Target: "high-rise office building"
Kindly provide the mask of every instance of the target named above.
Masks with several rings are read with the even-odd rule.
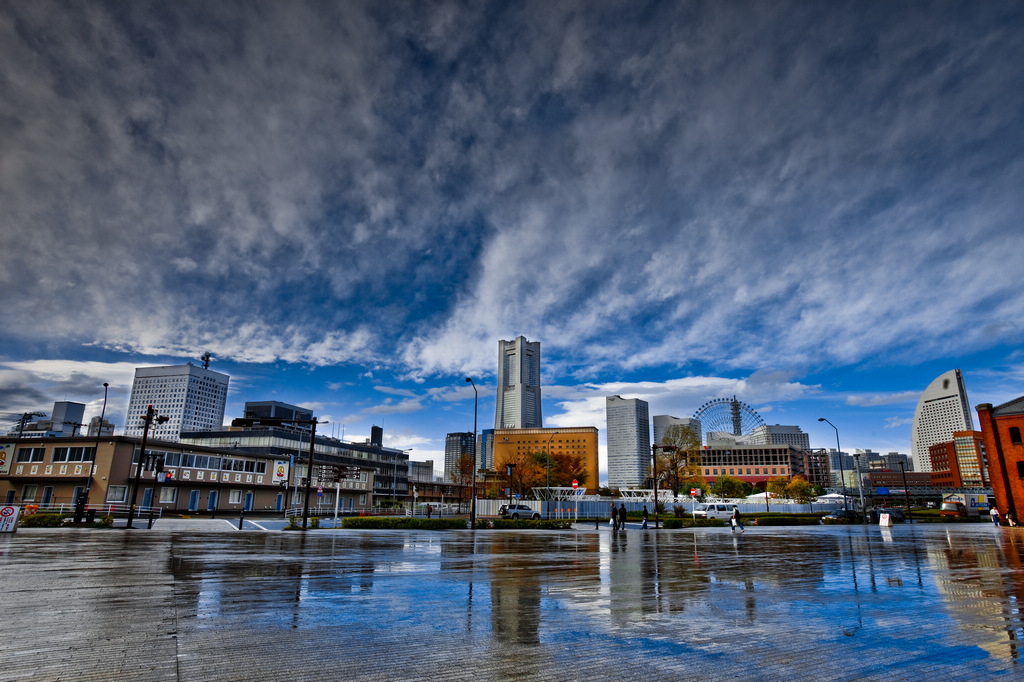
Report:
[[[654,434],[653,441],[654,444],[660,443],[664,436],[672,426],[677,425],[689,427],[695,434],[700,443],[703,437],[701,424],[699,420],[691,418],[679,418],[667,415],[657,415],[653,417],[653,430]]]
[[[608,485],[613,488],[640,488],[645,480],[651,454],[650,429],[648,402],[638,399],[626,399],[615,395],[606,397],[606,424],[608,471]]]
[[[809,435],[803,432],[799,426],[791,425],[771,425],[765,424],[754,429],[752,436],[750,440],[751,444],[765,444],[792,445],[799,450],[804,451],[810,450]]]
[[[499,340],[498,345],[498,378],[495,429],[510,428],[542,428],[541,392],[540,377],[540,342],[530,342],[520,336],[511,341]]]
[[[445,445],[444,476],[446,482],[453,482],[452,474],[458,470],[460,461],[464,455],[472,455],[474,451],[474,434],[467,432],[447,433]]]
[[[166,440],[177,440],[182,432],[192,432],[218,430],[222,428],[230,376],[188,363],[184,365],[136,368],[124,430],[125,436],[138,437],[142,436],[143,422],[141,418],[146,414],[148,405],[152,405],[160,415],[169,417],[167,422],[160,424],[154,423],[150,431],[150,437]]]
[[[934,444],[952,441],[954,432],[975,430],[961,371],[956,368],[941,375],[930,384],[922,395],[916,408],[912,429],[912,455],[917,471],[928,472],[932,470],[929,447]]]

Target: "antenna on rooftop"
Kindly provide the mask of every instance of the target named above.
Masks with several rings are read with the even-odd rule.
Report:
[[[208,370],[211,358],[211,354],[207,351],[199,358],[203,363],[203,368]]]

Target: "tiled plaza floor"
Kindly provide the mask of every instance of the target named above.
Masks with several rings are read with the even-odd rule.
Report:
[[[735,537],[726,529],[610,532],[606,527],[557,532],[464,531],[426,532],[311,531],[306,534],[242,530],[214,521],[162,522],[152,530],[23,530],[0,539],[3,596],[0,623],[0,680],[241,680],[336,679],[401,680],[605,679],[628,680],[925,680],[1021,678],[1024,531],[986,525],[900,525],[888,530],[872,527],[750,528]]]

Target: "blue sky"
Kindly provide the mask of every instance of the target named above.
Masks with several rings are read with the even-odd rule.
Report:
[[[386,442],[441,465],[445,433],[473,428],[472,374],[480,389],[479,428],[493,425],[497,341],[521,334],[542,343],[545,426],[596,425],[604,442],[604,396],[643,397],[654,413],[688,417],[706,400],[734,395],[756,407],[767,423],[799,424],[817,447],[833,446],[835,433],[816,419],[825,415],[839,428],[843,447],[908,452],[915,401],[931,380],[948,369],[962,368],[972,405],[1003,402],[1024,393],[1024,228],[1024,7],[1018,3],[653,3],[95,2],[0,2],[0,279],[4,327],[0,356],[0,413],[45,410],[61,398],[88,403],[87,416],[98,414],[104,380],[111,384],[109,414],[122,429],[134,367],[215,356],[212,367],[232,376],[227,418],[239,416],[244,401],[274,399],[310,406],[348,439],[364,439],[372,424],[384,425]]]

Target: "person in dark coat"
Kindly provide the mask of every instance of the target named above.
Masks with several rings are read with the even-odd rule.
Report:
[[[614,503],[611,503],[610,508],[611,509],[610,516],[611,522],[613,526],[613,530],[618,530],[618,525],[617,514],[616,509]]]
[[[731,518],[732,530],[733,534],[738,527],[742,534],[744,532],[744,528],[741,521],[741,514],[738,507],[734,506],[733,511]]]
[[[624,503],[620,505],[618,512],[618,524],[621,529],[625,531],[625,525],[627,513]]]
[[[642,513],[643,517],[643,521],[642,524],[641,529],[648,529],[648,520],[649,516],[648,511],[646,505],[644,505]]]

